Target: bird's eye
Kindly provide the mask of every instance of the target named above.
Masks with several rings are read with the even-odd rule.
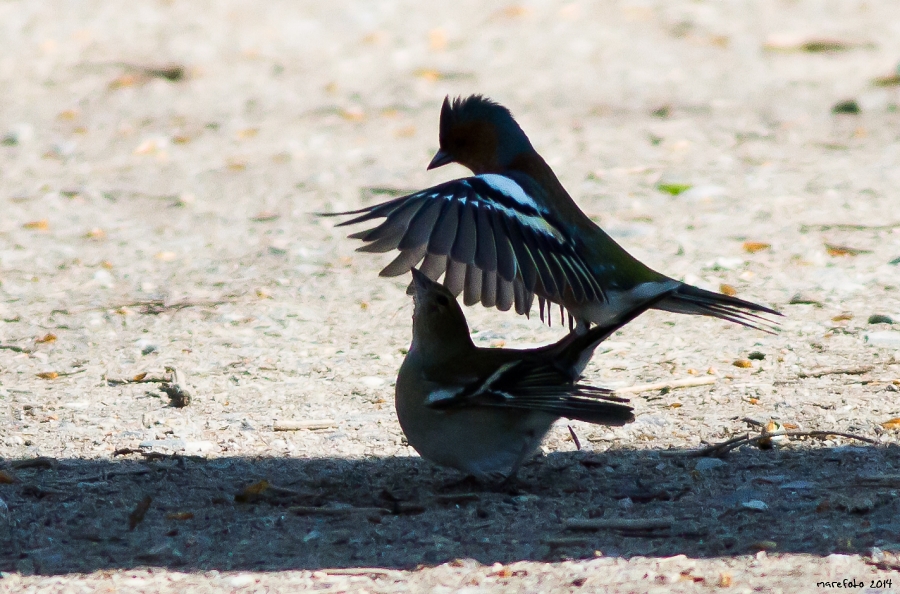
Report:
[[[439,305],[445,307],[449,305],[449,300],[445,295],[439,294],[441,295],[437,295],[436,300]]]

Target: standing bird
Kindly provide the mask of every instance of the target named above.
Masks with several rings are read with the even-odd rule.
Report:
[[[618,323],[594,327],[581,335],[570,333],[556,344],[525,350],[476,347],[472,342],[464,314],[451,292],[416,269],[412,269],[414,306],[412,343],[400,369],[396,383],[395,402],[399,422],[409,444],[424,458],[436,464],[451,467],[482,480],[502,475],[511,480],[525,460],[534,453],[554,422],[561,417],[606,425],[622,425],[633,421],[632,408],[624,404],[627,400],[613,396],[610,391],[578,383],[582,372],[599,344],[652,304],[647,303],[621,315]]]
[[[478,94],[462,99],[444,100],[440,118],[440,147],[427,169],[455,162],[468,168],[476,175],[451,181],[394,200],[357,210],[332,215],[360,215],[339,225],[348,225],[385,217],[378,226],[349,236],[367,242],[358,251],[373,252],[401,251],[398,257],[380,272],[382,276],[399,276],[424,259],[420,268],[433,281],[444,275],[443,284],[455,295],[462,293],[466,306],[480,302],[484,305],[528,315],[536,294],[542,319],[551,302],[568,311],[570,327],[574,318],[582,332],[592,324],[611,325],[638,305],[663,295],[652,307],[672,312],[711,316],[766,331],[777,325],[759,314],[782,315],[773,309],[677,281],[653,270],[631,256],[579,209],[543,158],[536,151],[508,109]]]

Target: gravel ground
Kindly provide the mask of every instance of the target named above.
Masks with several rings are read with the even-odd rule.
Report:
[[[900,420],[900,317],[900,86],[891,85],[900,56],[900,6],[894,1],[619,1],[494,5],[468,1],[427,7],[411,2],[48,2],[5,0],[0,9],[0,441],[0,592],[548,591],[818,592],[817,582],[851,579],[872,591],[900,589]],[[713,320],[649,312],[613,337],[587,370],[590,382],[616,388],[694,379],[695,387],[630,391],[639,418],[629,426],[612,429],[576,423],[556,426],[514,493],[481,491],[420,460],[404,443],[392,406],[393,380],[409,341],[411,304],[403,280],[376,277],[390,257],[355,253],[344,231],[310,213],[356,207],[464,174],[463,169],[424,170],[437,145],[437,115],[444,95],[482,92],[508,105],[581,206],[636,256],[671,276],[775,306],[786,314],[781,333],[770,335]],[[480,307],[465,310],[478,345],[528,346],[558,339],[564,330]],[[795,437],[764,450],[747,444],[718,459],[683,452],[758,430],[769,422],[796,431],[843,431],[871,439]],[[170,405],[171,371],[175,368],[192,401],[183,409]],[[659,187],[691,186],[676,196]]]

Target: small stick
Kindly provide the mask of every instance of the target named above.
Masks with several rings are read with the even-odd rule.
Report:
[[[665,452],[659,452],[665,456],[673,456],[684,455],[690,457],[721,457],[730,451],[745,444],[749,445],[764,440],[782,436],[791,437],[820,437],[837,436],[877,445],[878,441],[870,438],[840,431],[822,430],[804,431],[793,430],[789,431],[765,432],[760,435],[752,437],[747,434],[697,450],[682,450]]]
[[[11,466],[15,469],[40,468],[51,469],[56,469],[59,465],[56,459],[44,456],[35,458],[12,461]]]
[[[459,503],[480,500],[479,494],[470,492],[468,493],[456,493],[435,495],[435,501],[442,503]]]
[[[30,353],[34,350],[26,348],[13,345],[4,344],[0,344],[0,350],[11,350],[15,352],[26,353]]]
[[[889,230],[900,226],[900,222],[881,225],[848,224],[843,223],[816,225],[801,225],[801,232],[806,232],[810,230],[819,230],[824,231],[833,229],[838,230],[843,230],[852,231],[857,230],[864,231],[885,230]]]
[[[170,459],[179,460],[183,457],[177,453],[171,454],[167,454],[160,452],[148,451],[146,452],[140,452],[143,457],[148,461]]]
[[[133,531],[143,520],[152,503],[152,498],[149,496],[145,496],[137,505],[129,516],[129,529]]]
[[[860,375],[870,371],[875,367],[872,365],[861,365],[863,366],[849,367],[839,367],[823,368],[799,373],[797,377],[804,378],[816,378],[828,375],[842,374],[851,375]]]
[[[112,378],[106,377],[107,385],[112,386],[143,383],[165,383],[169,381],[168,377],[158,376],[149,376],[145,371],[130,378]]]
[[[700,458],[707,455],[707,451],[713,451],[728,445],[740,442],[742,443],[746,440],[751,438],[749,432],[719,443],[715,443],[699,450],[664,450],[659,453],[660,456],[667,456],[671,457],[678,456],[684,456]],[[771,437],[772,433],[767,433],[765,437]],[[704,441],[703,443],[709,443]]]
[[[87,370],[82,368],[74,371],[68,372],[54,372],[56,371],[38,373],[36,376],[42,379],[46,379],[51,380],[74,375],[85,372]]]
[[[591,519],[570,519],[564,521],[564,528],[568,530],[584,530],[588,531],[609,530],[629,532],[664,530],[670,529],[675,520],[671,517],[662,517],[660,518],[643,518],[635,519],[617,518],[605,519],[601,518]]]
[[[895,488],[900,487],[900,474],[888,474],[884,475],[866,475],[857,477],[857,482],[862,485],[869,486],[891,488]]]
[[[636,385],[622,388],[615,389],[613,393],[638,393],[642,392],[693,387],[709,385],[716,383],[717,378],[713,377],[700,377],[696,378],[687,378],[687,379]]]
[[[324,419],[320,420],[294,421],[276,421],[272,429],[277,432],[282,432],[304,430],[315,430],[331,428],[337,426],[337,422],[332,419]]]
[[[144,452],[143,450],[134,448],[130,448],[126,447],[127,448],[120,448],[115,450],[112,454],[113,458],[122,455],[139,454],[143,454]]]
[[[192,307],[215,307],[227,303],[226,301],[203,301],[185,300],[177,302],[167,302],[160,299],[154,300],[146,300],[136,301],[100,308],[103,309],[120,310],[128,308],[141,308],[141,313],[152,315],[157,315],[167,310],[179,310]]]
[[[287,509],[288,511],[297,515],[324,515],[329,516],[355,514],[356,513],[367,513],[390,514],[391,510],[379,507],[342,507],[338,508],[328,507],[292,506]]]
[[[399,578],[401,574],[399,571],[390,570],[379,568],[336,568],[322,570],[326,575],[343,576],[358,576],[381,577],[390,577]]]

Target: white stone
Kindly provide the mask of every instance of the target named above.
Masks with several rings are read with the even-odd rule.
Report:
[[[367,376],[360,378],[360,383],[367,387],[372,388],[376,388],[384,385],[386,381],[382,378],[373,376]]]
[[[900,332],[893,331],[869,332],[865,337],[866,343],[875,346],[890,348],[900,348]]]
[[[204,441],[186,441],[184,445],[184,452],[187,454],[201,454],[210,452],[218,449],[216,444],[211,441]]]
[[[247,586],[256,582],[256,577],[250,574],[239,574],[229,578],[225,580],[231,587],[237,588]]]

